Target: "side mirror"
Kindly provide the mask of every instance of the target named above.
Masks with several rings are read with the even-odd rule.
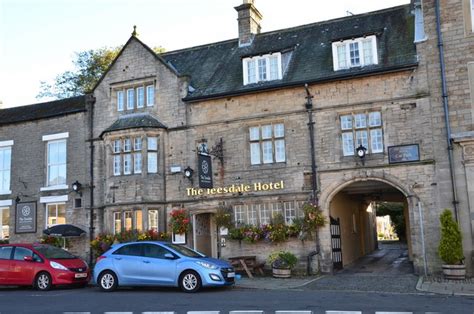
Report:
[[[23,260],[24,258],[24,261],[30,262],[33,262],[34,260],[32,256],[24,256]]]
[[[167,253],[164,255],[165,259],[175,259],[175,256],[174,255],[170,253]]]

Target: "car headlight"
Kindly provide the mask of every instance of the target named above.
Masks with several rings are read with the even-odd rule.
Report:
[[[217,269],[217,266],[211,263],[203,261],[197,261],[196,263],[206,268],[211,269]]]
[[[68,268],[67,268],[61,264],[58,263],[53,261],[50,261],[51,268],[52,267],[56,269],[64,270],[68,270]]]

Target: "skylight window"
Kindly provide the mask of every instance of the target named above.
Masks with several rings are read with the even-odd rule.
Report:
[[[335,71],[352,68],[353,67],[361,67],[378,63],[376,39],[375,35],[370,36],[346,40],[332,43],[333,59],[333,65]]]
[[[250,57],[243,59],[243,75],[244,85],[252,84],[257,82],[266,81],[277,80],[282,78],[282,57],[281,53],[274,53],[260,56]]]

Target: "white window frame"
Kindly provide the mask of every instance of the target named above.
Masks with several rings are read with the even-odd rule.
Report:
[[[123,227],[122,214],[120,211],[116,211],[112,213],[113,221],[113,234],[116,234],[122,232]],[[117,229],[117,221],[119,221],[119,226],[118,224],[119,230],[117,230]]]
[[[137,174],[141,174],[142,172],[142,153],[140,152],[138,153],[134,153],[133,155],[133,159],[134,167],[133,165],[134,173]]]
[[[124,91],[122,90],[116,92],[117,100],[117,111],[124,111],[124,106],[125,102]]]
[[[9,239],[10,235],[10,227],[9,229],[10,223],[10,218],[11,220],[10,213],[10,209],[11,208],[7,207],[0,206],[0,240]],[[4,212],[8,213],[8,220],[6,225],[3,224]],[[4,215],[7,216],[7,214]]]
[[[136,104],[137,108],[144,108],[145,104],[145,90],[143,86],[141,86],[136,88]],[[140,93],[141,91],[141,95]]]
[[[133,150],[136,151],[141,151],[142,149],[142,138],[140,137],[135,137],[133,143]]]
[[[246,222],[246,205],[235,205],[234,208],[234,221],[236,226],[238,226],[240,224],[245,224]]]
[[[119,154],[115,154],[117,155],[113,155],[113,172],[114,176],[120,176],[121,174],[121,163],[122,165],[121,159],[121,155]]]
[[[50,216],[49,213],[49,206],[55,206],[56,208],[56,221],[57,223],[58,215],[58,206],[60,205],[64,205],[64,223],[66,223],[67,222],[66,217],[67,217],[66,212],[66,203],[64,202],[56,202],[52,203],[46,203],[45,207],[46,211],[45,215],[46,217],[46,223],[45,221],[46,228],[56,225],[61,223],[49,224],[48,224]]]
[[[280,51],[276,53],[244,58],[242,61],[243,67],[243,79],[244,85],[252,84],[263,81],[277,80],[282,79],[282,60]],[[271,78],[271,73],[275,73],[271,71],[271,59],[277,57],[277,69],[278,69],[276,78]],[[263,58],[266,64],[265,65],[265,70],[266,76],[264,79],[260,79],[259,63]],[[249,65],[253,65],[252,66],[255,71],[255,81],[249,81]]]
[[[286,162],[286,149],[285,126],[283,122],[274,122],[276,123],[263,124],[256,126],[250,126],[248,131],[250,162],[251,165],[271,164]],[[282,134],[275,135],[276,126],[282,126]],[[271,130],[270,134],[264,134],[264,131],[269,129]],[[258,139],[256,131],[253,135],[252,130],[258,129]],[[271,148],[270,152],[267,150]]]
[[[471,23],[471,32],[473,32],[474,34],[474,0],[470,0],[470,9],[471,15],[470,13]]]
[[[132,173],[132,154],[124,154],[123,157],[123,174],[126,175],[131,175]]]
[[[0,161],[0,183],[2,183],[4,178],[6,178],[5,182],[6,182],[5,186],[0,185],[0,195],[4,195],[11,194],[11,175],[12,153],[12,147],[14,143],[13,139],[8,141],[0,141],[0,151],[4,157]],[[10,156],[8,161],[5,160],[5,156],[7,151],[9,151],[9,156]]]
[[[155,102],[155,90],[154,85],[150,85],[146,86],[146,106],[149,107],[153,106]]]
[[[67,189],[67,183],[66,185],[67,179],[67,140],[65,139],[58,139],[56,140],[51,140],[47,141],[46,145],[47,149],[46,158],[46,187],[51,189],[52,188],[64,189],[65,185]],[[64,144],[65,146],[65,159],[63,163],[51,164],[49,163],[50,155],[50,145],[53,144]],[[51,184],[50,179],[50,175],[51,167],[60,167],[63,166],[65,170],[64,178],[64,182],[63,182],[59,184]]]
[[[159,141],[159,137],[147,137],[147,172],[150,173],[158,173],[158,155]],[[151,147],[150,143],[155,142],[156,146],[152,147]]]
[[[127,89],[127,110],[133,110],[135,105],[135,92],[133,88],[129,88],[131,89]]]
[[[149,209],[148,212],[148,229],[158,231],[159,229],[159,211],[156,209]],[[156,220],[153,223],[152,225],[152,220]],[[155,224],[156,222],[156,226],[155,228]]]
[[[352,68],[353,67],[361,67],[369,65],[378,64],[377,40],[375,35],[369,35],[371,36],[362,37],[340,41],[332,43],[333,65],[334,71]],[[351,65],[350,51],[349,47],[351,43],[358,43],[359,60],[359,64],[355,65]],[[372,63],[366,63],[364,54],[363,43],[365,41],[371,40],[372,52]],[[339,62],[338,50],[336,50],[341,46],[345,46],[345,66],[340,67]]]

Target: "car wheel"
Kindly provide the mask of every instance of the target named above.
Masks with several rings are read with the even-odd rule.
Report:
[[[50,290],[52,286],[52,279],[50,274],[46,272],[41,272],[36,276],[34,285],[37,290],[44,291]]]
[[[111,271],[104,271],[99,275],[98,282],[99,285],[102,290],[108,292],[113,291],[117,288],[118,284],[118,280],[116,274]]]
[[[180,277],[179,283],[181,290],[188,293],[192,293],[198,291],[201,287],[201,279],[199,275],[194,271],[189,270],[184,272],[183,272]]]

